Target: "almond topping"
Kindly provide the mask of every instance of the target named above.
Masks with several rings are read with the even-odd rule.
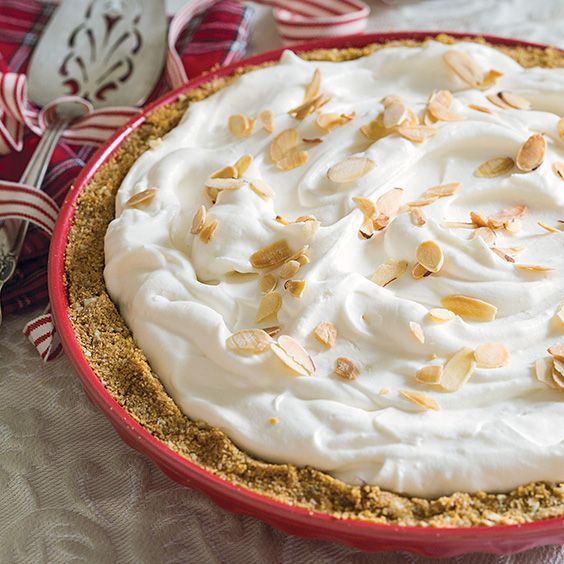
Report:
[[[545,137],[541,134],[534,134],[521,146],[516,158],[516,164],[518,169],[524,172],[529,172],[538,168],[543,163],[547,145]]]
[[[425,267],[418,263],[416,263],[411,272],[412,277],[417,280],[421,279],[430,275],[431,275],[431,272],[426,269]]]
[[[306,280],[288,280],[284,283],[284,287],[293,297],[299,298],[302,296],[306,286]]]
[[[561,138],[564,139],[564,117],[561,117],[558,122],[557,125],[557,130]]]
[[[432,187],[425,191],[425,197],[439,197],[437,198],[447,197],[453,195],[461,186],[461,182],[452,182],[454,183],[449,183]]]
[[[233,166],[226,166],[211,174],[209,178],[212,179],[220,178],[231,179],[238,178],[238,173],[237,169]]]
[[[245,138],[249,137],[252,133],[254,128],[254,119],[248,117],[241,114],[236,114],[230,116],[228,120],[228,126],[229,130],[235,137],[240,138]]]
[[[337,336],[337,328],[333,323],[329,322],[320,322],[314,330],[314,335],[317,340],[322,344],[328,348],[332,348],[336,342]]]
[[[376,141],[392,133],[394,131],[384,127],[383,120],[383,112],[381,112],[375,119],[368,123],[360,127],[361,133],[371,141]]]
[[[443,365],[428,365],[420,369],[416,374],[416,381],[423,384],[430,385],[435,385],[440,383],[443,371]]]
[[[294,339],[287,335],[281,335],[276,343],[271,343],[271,349],[278,358],[289,368],[298,374],[306,376],[312,374],[315,370],[315,366],[312,359],[304,348]]]
[[[271,186],[265,181],[261,179],[255,179],[251,181],[249,186],[260,198],[267,199],[273,197],[275,193]]]
[[[493,113],[489,108],[482,106],[474,104],[470,104],[469,103],[468,108],[484,113],[491,114]]]
[[[277,287],[278,279],[272,274],[266,274],[260,278],[259,285],[262,294],[267,294],[273,291]]]
[[[500,229],[506,227],[508,224],[517,219],[521,219],[525,217],[528,210],[526,206],[516,206],[516,207],[505,209],[489,217],[487,221],[488,226],[493,229]]]
[[[255,354],[263,352],[268,348],[272,340],[270,336],[262,329],[250,329],[239,331],[231,335],[226,341],[226,346],[232,351],[241,354]]]
[[[292,253],[286,240],[282,239],[258,250],[250,256],[250,262],[253,267],[257,269],[276,268],[291,258]]]
[[[515,262],[515,260],[511,255],[507,253],[505,249],[494,247],[490,247],[490,250],[504,260],[508,262],[513,263]]]
[[[495,157],[483,163],[474,171],[474,175],[478,177],[491,178],[506,174],[512,170],[514,166],[514,160],[510,157]]]
[[[398,279],[406,270],[408,265],[407,261],[398,261],[390,259],[378,266],[371,279],[375,283],[380,286],[384,287]]]
[[[191,234],[197,234],[201,232],[205,224],[206,220],[207,211],[204,205],[201,205],[196,212],[193,218],[191,230]]]
[[[492,69],[487,72],[479,86],[480,89],[484,90],[494,86],[497,81],[503,74],[503,73],[494,69]]]
[[[469,55],[464,52],[455,49],[451,49],[443,55],[443,59],[448,66],[466,83],[473,88],[479,87],[483,79],[483,74]]]
[[[506,91],[502,91],[497,94],[505,103],[513,108],[517,109],[526,110],[530,110],[532,106],[530,101],[523,97],[517,94],[510,92]]]
[[[273,116],[273,112],[269,110],[265,110],[259,113],[259,118],[264,128],[268,133],[272,133],[274,131]]]
[[[364,215],[371,218],[376,212],[376,207],[374,203],[370,199],[363,197],[353,197],[352,200]]]
[[[250,154],[245,154],[237,160],[234,166],[238,173],[237,178],[241,178],[252,162],[254,157]]]
[[[208,178],[205,183],[206,187],[207,187],[221,191],[224,190],[235,190],[239,189],[247,183],[246,180],[238,178]]]
[[[501,98],[498,94],[490,94],[485,97],[491,102],[491,103],[502,109],[513,109],[512,107],[503,100]]]
[[[473,212],[470,212],[470,218],[475,225],[479,227],[486,227],[488,226],[488,222],[481,215],[476,212],[471,211]]]
[[[406,119],[408,110],[402,99],[398,97],[393,97],[393,98],[384,103],[383,124],[385,128],[391,128],[401,124]]]
[[[278,276],[282,279],[286,279],[290,278],[296,274],[300,268],[300,263],[295,260],[290,260],[284,264],[281,268]]]
[[[486,343],[478,346],[474,352],[474,356],[477,368],[499,368],[505,366],[509,360],[509,353],[507,349],[503,344],[497,343]]]
[[[278,326],[270,326],[272,327],[267,327],[263,329],[270,337],[275,338],[280,334],[280,327]]]
[[[552,377],[552,373],[554,365],[554,362],[552,358],[540,358],[535,363],[535,375],[538,381],[554,389],[556,386]]]
[[[276,166],[281,170],[287,171],[292,170],[301,166],[307,163],[309,159],[309,154],[305,151],[295,151],[290,153],[286,156],[276,162]]]
[[[564,304],[560,306],[556,314],[556,318],[563,324],[564,324]]]
[[[315,123],[322,129],[327,131],[331,131],[336,128],[344,125],[349,122],[354,118],[355,114],[319,113]]]
[[[560,360],[564,360],[564,343],[558,343],[548,348],[548,352],[554,357]]]
[[[327,177],[332,181],[336,183],[345,183],[352,182],[366,175],[376,166],[373,160],[363,157],[349,157],[331,166],[327,173]]]
[[[307,264],[309,264],[310,261],[306,254],[299,254],[295,259],[296,261],[300,263],[301,266],[303,266]]]
[[[420,324],[415,322],[410,321],[409,323],[409,327],[411,332],[414,336],[420,343],[424,343],[425,341],[425,336],[422,328]]]
[[[516,268],[523,271],[534,272],[549,272],[554,270],[554,268],[546,266],[538,265],[516,264],[515,263],[515,268]]]
[[[133,208],[141,206],[145,206],[149,204],[154,198],[159,190],[160,189],[152,187],[142,191],[135,194],[129,198],[125,204],[124,208]]]
[[[462,348],[450,358],[444,367],[440,385],[445,391],[454,392],[460,389],[469,379],[474,368],[475,363],[473,350],[469,348]]]
[[[275,163],[283,158],[291,151],[297,147],[299,140],[299,135],[297,129],[293,128],[290,128],[283,131],[275,137],[270,147],[270,157]]]
[[[425,241],[419,245],[416,251],[416,260],[428,271],[434,273],[439,272],[443,265],[444,261],[444,256],[441,248],[435,241]]]
[[[410,217],[413,224],[420,227],[426,224],[426,220],[424,212],[418,207],[415,207],[410,209]]]
[[[421,393],[404,390],[400,390],[401,396],[413,403],[423,408],[438,411],[440,410],[440,406],[438,402],[434,399]]]
[[[496,236],[495,232],[491,228],[487,227],[478,227],[474,232],[472,238],[479,238],[483,240],[486,245],[490,247],[495,244]]]
[[[320,88],[321,82],[321,74],[319,69],[315,69],[310,83],[306,86],[305,90],[304,99],[304,103],[318,96]]]
[[[429,317],[436,322],[444,322],[449,321],[455,318],[455,313],[447,309],[441,308],[432,308],[428,313]]]
[[[324,95],[320,95],[316,97],[303,103],[295,108],[292,109],[287,113],[298,120],[303,120],[309,115],[329,102],[330,98]]]
[[[213,220],[206,223],[200,232],[199,236],[202,241],[207,244],[213,237],[215,233],[218,226],[218,220]]]
[[[279,292],[275,291],[271,291],[265,295],[262,298],[257,311],[255,319],[257,323],[262,321],[272,316],[277,314],[280,309],[282,305],[282,298]]]
[[[415,143],[421,143],[425,141],[434,137],[439,131],[431,127],[425,126],[419,126],[405,125],[398,126],[396,130],[399,135]]]
[[[561,230],[556,228],[551,227],[539,221],[537,223],[538,226],[547,231],[551,233],[561,233]]]
[[[441,305],[445,308],[450,310],[461,317],[467,319],[481,321],[490,321],[494,320],[497,313],[497,307],[479,299],[462,295],[453,295],[444,297],[441,301]]]
[[[560,179],[564,180],[564,162],[556,162],[552,164],[553,171]]]
[[[347,380],[355,380],[360,375],[360,371],[357,365],[351,359],[344,357],[338,357],[335,362],[335,368],[334,373],[341,378]]]

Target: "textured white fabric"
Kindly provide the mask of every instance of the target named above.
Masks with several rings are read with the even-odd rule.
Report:
[[[86,562],[91,563],[135,562],[246,563],[262,562],[287,563],[424,563],[432,560],[405,554],[367,554],[332,543],[298,539],[277,531],[253,518],[230,514],[218,508],[199,493],[179,486],[167,478],[149,461],[122,443],[107,420],[88,402],[65,357],[44,366],[20,332],[25,322],[40,311],[5,319],[0,332],[0,563]],[[423,0],[393,8],[374,0],[369,30],[407,29],[445,29],[499,34],[564,46],[564,0]],[[548,547],[509,557],[474,555],[453,559],[458,563],[564,564],[564,548]],[[252,48],[253,53],[278,46],[273,23],[266,9],[258,6]],[[182,4],[173,0],[171,6]]]

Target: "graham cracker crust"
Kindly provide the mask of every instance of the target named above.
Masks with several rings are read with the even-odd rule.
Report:
[[[115,195],[124,177],[137,158],[149,148],[149,142],[162,136],[176,125],[190,103],[200,100],[233,82],[238,76],[253,69],[238,70],[228,78],[214,79],[175,102],[152,112],[143,125],[129,135],[121,147],[84,188],[77,202],[66,254],[66,283],[70,306],[69,314],[78,339],[93,370],[120,405],[147,430],[179,454],[228,481],[286,503],[330,514],[337,518],[352,518],[394,525],[431,527],[465,527],[523,523],[564,515],[564,483],[530,483],[507,493],[459,493],[434,499],[408,497],[368,485],[358,486],[348,485],[314,468],[268,463],[256,459],[242,451],[220,430],[190,419],[180,411],[150,367],[108,294],[103,279],[104,257],[104,236],[108,225],[114,217]],[[525,66],[564,67],[564,53],[555,49],[493,46]],[[362,48],[319,50],[299,54],[305,59],[340,61],[361,57],[379,49],[397,46],[420,46],[420,41],[407,40],[372,45]],[[460,41],[452,37],[441,35],[434,39],[448,44]],[[471,37],[472,41],[487,43],[481,38]]]

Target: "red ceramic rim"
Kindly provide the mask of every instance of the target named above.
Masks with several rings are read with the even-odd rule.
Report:
[[[226,481],[176,453],[139,424],[112,396],[100,381],[88,363],[76,337],[68,313],[68,301],[65,283],[64,261],[68,235],[72,224],[76,201],[81,191],[99,169],[120,146],[124,139],[144,122],[148,114],[160,107],[175,101],[179,95],[197,87],[213,78],[227,75],[237,68],[278,60],[284,49],[278,49],[254,57],[195,79],[189,84],[167,94],[147,107],[99,148],[81,172],[67,196],[58,219],[50,248],[48,272],[49,293],[52,311],[64,350],[77,373],[88,396],[108,417],[124,441],[156,462],[166,474],[178,482],[200,490],[226,509],[254,516],[290,533],[304,537],[338,541],[365,550],[407,550],[431,556],[452,556],[472,552],[486,552],[507,554],[546,544],[559,544],[564,542],[564,516],[521,525],[503,525],[488,527],[450,528],[430,528],[393,526],[351,519],[337,519],[327,514],[292,506]],[[321,48],[361,47],[369,44],[408,39],[420,40],[446,33],[458,38],[471,37],[482,37],[492,44],[515,46],[547,47],[543,45],[493,36],[431,31],[388,33],[351,36],[317,41],[292,47],[297,52]]]

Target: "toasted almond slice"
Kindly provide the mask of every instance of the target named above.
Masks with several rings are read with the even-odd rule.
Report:
[[[564,304],[563,304],[559,306],[559,308],[556,313],[556,317],[563,325],[564,323]]]
[[[254,121],[253,119],[241,114],[236,114],[230,116],[228,120],[228,127],[230,132],[236,137],[241,138],[245,138],[249,137],[252,133],[254,128]]]
[[[494,69],[490,69],[485,75],[481,82],[479,86],[480,89],[484,90],[494,86],[497,81],[503,74],[503,73]]]
[[[272,133],[274,130],[273,115],[272,111],[268,110],[260,111],[259,118],[264,128],[268,133]]]
[[[376,208],[379,214],[389,218],[396,216],[399,210],[404,192],[402,188],[392,188],[379,197],[376,203]]]
[[[287,280],[284,284],[284,288],[293,296],[296,298],[300,298],[302,296],[306,286],[306,280]]]
[[[308,375],[315,371],[315,366],[310,356],[304,348],[293,338],[287,335],[281,335],[278,339],[278,346],[288,355],[292,358],[292,360],[303,368]]]
[[[438,411],[440,410],[440,404],[434,399],[424,394],[416,392],[405,390],[400,390],[400,395],[409,401],[423,408]]]
[[[307,163],[309,159],[309,155],[307,151],[293,151],[288,154],[283,158],[276,162],[276,166],[281,170],[286,171],[292,170],[301,166]]]
[[[365,216],[362,224],[359,229],[358,234],[359,238],[367,240],[373,236],[376,229],[375,227],[373,217]]]
[[[469,55],[462,51],[456,49],[452,49],[443,54],[443,59],[448,66],[466,83],[474,88],[476,88],[482,83],[484,76],[483,74]]]
[[[475,365],[474,352],[471,348],[462,348],[452,356],[444,366],[443,372],[440,384],[445,391],[454,392],[458,390],[467,382],[470,377]]]
[[[558,390],[564,391],[564,361],[554,360],[553,364],[552,379]]]
[[[420,324],[416,322],[410,321],[409,323],[409,327],[411,332],[414,336],[420,343],[424,343],[425,341],[425,336],[422,328]]]
[[[523,97],[517,94],[507,91],[502,91],[497,94],[504,102],[510,106],[515,109],[530,110],[532,106],[530,101]]]
[[[249,184],[250,188],[261,198],[266,199],[273,197],[275,194],[272,188],[267,182],[262,179],[254,179]]]
[[[323,139],[321,138],[302,138],[302,140],[304,143],[313,144],[318,144],[323,142]]]
[[[226,166],[211,174],[209,178],[212,179],[220,178],[229,179],[233,179],[238,178],[238,173],[237,169],[233,166]]]
[[[285,366],[295,373],[303,376],[307,376],[313,373],[309,371],[303,366],[298,362],[279,345],[276,343],[271,343],[270,347],[275,356],[281,360]],[[284,335],[280,336],[284,338]]]
[[[504,225],[504,229],[508,232],[512,234],[514,234],[519,233],[522,229],[522,222],[520,219],[516,218],[512,219]]]
[[[204,205],[201,205],[196,212],[193,218],[191,230],[191,234],[197,234],[201,232],[205,224],[206,220],[207,211]]]
[[[438,198],[439,197],[430,197],[424,199],[416,200],[408,202],[407,204],[410,208],[415,207],[422,207],[430,205],[435,202]]]
[[[288,245],[288,243],[284,238],[260,249],[251,255],[249,260],[252,266],[257,269],[261,269],[274,268],[282,264],[291,258],[292,252]]]
[[[428,365],[420,369],[416,374],[416,378],[417,382],[428,385],[435,385],[440,383],[443,371],[443,365]]]
[[[406,270],[408,265],[407,261],[399,261],[390,259],[378,266],[371,279],[375,283],[380,286],[384,287],[398,279]]]
[[[564,162],[556,162],[552,164],[553,171],[560,179],[564,180]]]
[[[493,113],[489,108],[482,106],[474,104],[468,104],[468,108],[484,113],[491,114]]]
[[[561,138],[564,139],[564,117],[561,117],[557,123],[557,130]]]
[[[327,177],[333,182],[338,183],[347,183],[352,182],[368,174],[376,165],[374,161],[365,157],[354,157],[349,157],[337,163],[330,167],[327,173]]]
[[[295,118],[299,120],[303,120],[309,115],[326,104],[330,101],[329,97],[324,95],[320,95],[316,97],[303,103],[297,107],[290,110],[288,114]]]
[[[299,140],[298,130],[294,128],[289,128],[278,134],[272,142],[270,148],[270,157],[275,163],[283,158],[291,151],[297,147]]]
[[[552,375],[554,364],[554,360],[551,358],[545,357],[537,360],[534,366],[536,379],[540,382],[546,385],[551,388],[556,388]]]
[[[355,380],[360,374],[360,370],[354,361],[346,357],[338,357],[335,362],[335,366],[334,373],[341,378],[347,380]]]
[[[488,222],[481,215],[476,212],[471,211],[473,212],[470,212],[470,218],[473,223],[479,227],[486,227],[488,226]]]
[[[263,329],[270,337],[275,338],[279,335],[281,330],[279,326],[270,326],[272,327],[267,327]]]
[[[477,368],[499,368],[505,366],[509,360],[509,352],[503,344],[497,343],[484,343],[477,347],[474,352],[474,356]]]
[[[363,197],[353,197],[352,199],[353,201],[366,217],[372,217],[376,212],[376,207],[374,203],[370,199]]]
[[[442,225],[447,228],[470,229],[474,229],[479,228],[477,224],[473,222],[463,222],[447,221],[442,223]],[[486,225],[488,224],[484,222],[485,226]]]
[[[553,357],[558,359],[560,360],[564,360],[564,343],[559,343],[549,347],[547,350]]]
[[[260,278],[259,285],[262,294],[267,294],[271,292],[276,288],[278,281],[277,277],[272,274],[266,274]]]
[[[479,238],[483,240],[486,245],[490,247],[495,244],[496,236],[495,231],[494,231],[488,227],[479,227],[473,232],[472,238]]]
[[[331,131],[336,128],[346,124],[352,120],[356,115],[354,114],[319,113],[316,119],[316,124],[322,129],[327,131]]]
[[[542,163],[545,156],[547,144],[545,137],[541,134],[534,134],[528,138],[528,139],[520,148],[516,158],[516,164],[518,169],[524,172],[529,172],[538,168]]]
[[[249,329],[238,331],[227,338],[226,343],[227,347],[232,351],[241,354],[255,354],[263,352],[267,349],[272,341],[271,337],[262,329]]]
[[[461,114],[457,114],[441,104],[435,101],[428,104],[427,108],[428,113],[437,121],[459,121],[465,118]]]
[[[537,223],[538,226],[547,231],[551,233],[561,233],[561,230],[551,227],[539,221]]]
[[[124,208],[136,208],[141,206],[145,206],[151,203],[154,198],[159,190],[160,189],[152,187],[137,193],[130,197],[125,204]]]
[[[418,263],[416,263],[411,272],[412,277],[417,280],[421,279],[428,276],[432,274],[432,273],[425,268],[425,267]]]
[[[330,322],[320,322],[316,327],[313,333],[316,339],[327,348],[332,348],[335,344],[338,335],[336,326]]]
[[[437,198],[447,197],[453,195],[461,186],[461,182],[453,182],[450,183],[434,186],[426,190],[425,195],[427,197],[432,197],[430,198],[439,197]]]
[[[199,234],[200,239],[207,244],[213,237],[215,233],[218,226],[218,220],[213,220],[207,222],[202,229]]]
[[[370,140],[375,142],[384,137],[391,134],[393,130],[388,129],[384,126],[383,119],[383,112],[381,112],[375,119],[368,123],[361,126],[360,130],[362,134]]]
[[[438,130],[434,128],[426,126],[421,126],[407,125],[403,124],[403,125],[398,126],[396,130],[399,135],[415,143],[421,143],[425,141],[434,137],[438,132]]]
[[[391,128],[401,124],[406,119],[408,108],[400,97],[395,97],[384,104],[385,107],[383,117],[383,124],[385,128]]]
[[[280,293],[276,291],[272,291],[263,296],[259,305],[255,318],[256,322],[260,322],[272,316],[277,314],[280,309],[282,305],[282,297]]]
[[[512,107],[504,101],[503,101],[499,95],[500,94],[490,94],[485,97],[491,102],[491,103],[502,109],[512,109]]]
[[[310,261],[306,254],[300,254],[294,259],[297,260],[299,262],[302,267],[309,263]]]
[[[237,160],[237,161],[234,165],[234,167],[237,171],[238,174],[237,177],[238,178],[242,177],[249,167],[253,160],[253,156],[250,154],[245,154]]]
[[[439,272],[443,265],[444,261],[444,255],[440,246],[435,241],[425,241],[419,245],[416,251],[416,260],[428,271],[434,273]]]
[[[451,108],[453,100],[453,94],[448,90],[438,90],[433,92],[429,98],[428,103],[429,104],[435,103],[447,109]]]
[[[496,157],[482,163],[474,172],[474,176],[488,178],[494,178],[508,173],[513,169],[515,162],[511,157]]]
[[[306,102],[317,97],[319,93],[320,89],[321,81],[321,74],[319,69],[317,68],[314,72],[310,83],[306,86],[305,91],[304,98],[304,102]]]
[[[489,249],[504,260],[508,262],[513,263],[515,262],[515,259],[509,254],[505,251],[505,249],[494,247],[493,246]]]
[[[499,229],[503,228],[511,222],[517,219],[523,219],[526,215],[528,210],[526,206],[521,205],[515,207],[502,210],[499,212],[488,218],[487,223],[488,226],[493,229]]]
[[[533,272],[537,272],[541,273],[553,271],[554,269],[555,268],[541,265],[539,265],[517,264],[513,265],[518,269],[524,271]]]
[[[221,191],[225,190],[226,191],[239,189],[247,183],[246,179],[236,178],[208,178],[205,183],[206,187],[212,188]]]
[[[290,278],[296,274],[300,268],[300,263],[295,260],[290,260],[284,264],[281,268],[279,272],[279,277],[282,279],[286,279]]]
[[[413,224],[420,227],[426,224],[426,218],[424,213],[420,208],[416,207],[410,209],[410,217]]]
[[[497,307],[479,299],[462,295],[451,295],[442,298],[441,303],[443,307],[452,311],[456,314],[465,319],[481,321],[490,321],[494,320],[497,313]]]
[[[429,317],[436,322],[446,322],[451,320],[455,318],[455,313],[447,309],[441,308],[432,308],[428,313]]]

